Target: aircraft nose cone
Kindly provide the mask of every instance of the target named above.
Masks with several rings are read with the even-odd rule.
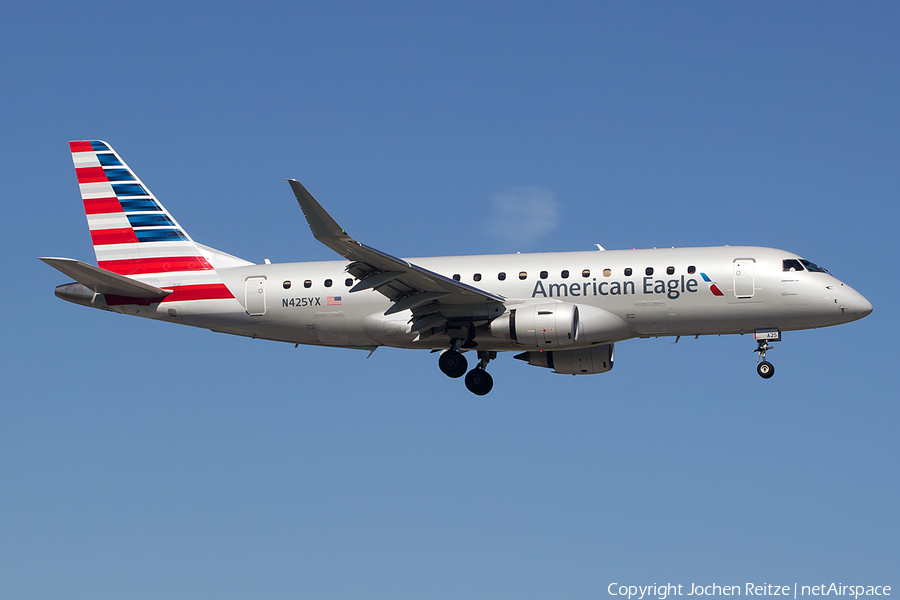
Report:
[[[860,318],[864,317],[868,315],[873,311],[873,307],[871,303],[867,299],[860,295],[859,298],[860,309],[858,312]]]
[[[857,292],[852,295],[847,307],[847,312],[853,315],[857,318],[862,318],[870,314],[873,310],[872,304],[863,296]]]

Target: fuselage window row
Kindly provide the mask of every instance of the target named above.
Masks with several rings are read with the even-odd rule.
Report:
[[[801,271],[806,270],[799,261],[792,259],[784,260],[784,271]],[[505,281],[507,277],[507,272],[499,272],[496,278],[500,281]],[[568,279],[570,275],[570,270],[562,270],[559,275],[563,279]],[[607,268],[602,270],[603,277],[612,277],[612,269]],[[539,275],[540,279],[549,279],[549,271],[540,271]],[[648,277],[654,274],[654,267],[645,267],[645,273]],[[472,279],[476,282],[482,281],[482,273],[474,273]],[[334,283],[332,279],[324,279],[324,287],[331,288]],[[688,274],[696,274],[696,266],[688,266],[686,270]],[[343,284],[350,288],[353,284],[353,278],[346,278]],[[292,285],[291,280],[284,280],[283,289],[290,289]],[[633,272],[632,268],[624,268],[624,276],[632,276]],[[313,284],[312,280],[304,280],[303,284],[305,288],[311,288]],[[591,273],[590,269],[584,269],[581,274],[585,278],[590,277]],[[523,271],[519,273],[519,280],[527,280],[527,272]],[[666,270],[667,274],[673,275],[676,267],[670,266]],[[461,274],[452,274],[452,280],[461,281]]]

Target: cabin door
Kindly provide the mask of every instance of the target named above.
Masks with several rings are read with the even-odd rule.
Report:
[[[265,314],[266,310],[266,277],[253,277],[246,280],[245,294],[246,310],[249,315],[254,316],[261,316]]]
[[[755,259],[751,258],[734,259],[733,265],[734,279],[734,286],[733,290],[736,298],[752,298],[755,292]]]

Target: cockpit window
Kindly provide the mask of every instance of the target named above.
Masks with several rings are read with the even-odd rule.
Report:
[[[817,265],[816,264],[804,259],[801,259],[800,262],[805,266],[807,270],[811,272],[828,273],[826,269]]]
[[[796,271],[804,271],[803,267],[799,260],[795,259],[784,259],[783,262],[783,271],[787,272]]]

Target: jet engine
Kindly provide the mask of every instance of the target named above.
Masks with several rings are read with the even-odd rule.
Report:
[[[514,309],[492,321],[490,325],[491,335],[505,339],[511,339],[522,345],[537,347],[555,347],[569,345],[576,341],[578,321],[578,309],[574,304],[562,303],[529,305]]]
[[[512,340],[523,346],[543,348],[551,348],[569,345],[578,342],[602,342],[622,340],[632,336],[631,330],[621,319],[604,310],[589,306],[561,302],[520,306],[511,310],[490,322],[490,333],[495,337]]]
[[[553,369],[555,373],[568,374],[594,374],[606,372],[612,370],[614,359],[614,344],[603,344],[586,348],[570,350],[538,351],[525,352],[515,356],[514,358],[525,361],[530,365]]]

